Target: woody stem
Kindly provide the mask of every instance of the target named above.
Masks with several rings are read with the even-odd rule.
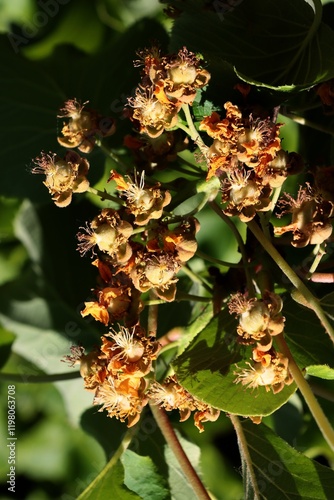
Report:
[[[197,499],[200,500],[210,500],[210,496],[208,495],[207,491],[188,458],[174,430],[164,409],[157,407],[156,405],[150,404],[152,413],[165,439],[178,461],[187,480],[193,489]]]

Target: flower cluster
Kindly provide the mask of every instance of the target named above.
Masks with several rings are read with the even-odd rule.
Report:
[[[295,153],[288,153],[282,149],[279,134],[280,124],[276,124],[269,118],[255,117],[251,114],[245,117],[237,106],[228,101],[224,106],[226,111],[226,117],[222,119],[218,113],[214,112],[200,123],[200,129],[206,132],[214,141],[208,149],[206,156],[208,167],[208,179],[215,175],[220,179],[222,186],[222,201],[227,204],[224,210],[225,214],[231,216],[236,215],[244,222],[251,220],[257,212],[270,210],[271,204],[270,196],[273,189],[282,185],[288,175],[294,174],[302,169],[302,159]]]
[[[120,327],[119,331],[112,330],[102,337],[102,346],[85,356],[83,348],[72,347],[72,356],[67,356],[65,360],[70,362],[72,366],[76,363],[80,363],[80,373],[84,380],[86,389],[94,392],[94,405],[101,405],[100,411],[107,410],[109,417],[115,417],[123,422],[127,420],[129,428],[139,420],[142,409],[148,402],[145,392],[147,387],[145,376],[151,372],[153,359],[155,360],[161,347],[154,337],[147,336],[144,330],[137,325],[131,329]]]
[[[231,314],[236,313],[239,318],[239,324],[237,328],[238,339],[240,343],[250,345],[256,345],[252,352],[254,364],[247,363],[251,369],[246,369],[239,373],[235,381],[236,383],[240,382],[248,387],[254,388],[260,386],[264,386],[268,392],[271,388],[274,393],[276,393],[283,389],[285,384],[292,384],[292,378],[288,370],[288,359],[276,351],[273,346],[273,337],[283,332],[285,320],[281,313],[282,307],[282,301],[279,296],[271,292],[267,292],[262,299],[253,298],[249,299],[246,295],[239,293],[232,296],[229,303],[229,310]]]
[[[147,134],[151,138],[158,138],[165,130],[169,130],[176,126],[178,119],[178,114],[183,104],[192,104],[195,98],[197,90],[206,86],[210,78],[210,74],[201,67],[201,58],[184,47],[176,54],[161,56],[158,48],[154,47],[139,52],[140,60],[136,61],[136,66],[143,66],[142,80],[135,92],[135,96],[128,99],[130,110],[130,117],[139,127],[139,132]]]
[[[179,384],[175,375],[166,378],[161,384],[157,382],[152,383],[147,394],[152,401],[168,411],[171,411],[175,409],[179,410],[180,416],[180,421],[182,422],[188,419],[194,410],[194,421],[196,426],[200,432],[204,431],[203,423],[210,421],[216,421],[220,415],[220,411],[201,401],[193,396]]]

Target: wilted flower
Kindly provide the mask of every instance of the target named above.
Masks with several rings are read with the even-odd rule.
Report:
[[[111,135],[115,132],[115,122],[113,118],[100,116],[95,110],[85,108],[86,103],[82,104],[74,99],[71,99],[65,102],[64,106],[60,111],[59,118],[66,118],[61,131],[62,135],[58,137],[58,142],[63,146],[69,148],[78,148],[81,152],[88,153],[93,149],[96,140],[96,136],[103,137]]]
[[[86,233],[79,233],[78,236],[79,243],[78,248],[81,254],[84,254],[96,245],[101,251],[116,259],[116,263],[124,263],[128,261],[132,254],[132,250],[128,240],[132,234],[133,230],[132,225],[122,219],[116,210],[109,209],[103,209],[99,215],[93,219],[89,227],[86,228]]]
[[[102,337],[102,343],[101,352],[106,356],[108,371],[123,378],[132,377],[143,377],[151,371],[152,365],[152,361],[156,359],[161,347],[158,341],[153,337],[147,337],[143,329],[136,325],[130,329],[120,326],[119,331],[111,330],[110,333]]]
[[[113,170],[109,179],[115,181],[117,189],[126,199],[126,203],[127,211],[135,216],[134,224],[141,225],[146,225],[149,220],[162,218],[163,208],[171,202],[171,194],[167,191],[160,190],[160,184],[158,183],[154,186],[145,188],[144,175],[143,171],[138,181],[136,174],[135,176],[135,182],[132,182],[130,177],[125,178]]]
[[[253,298],[249,299],[243,294],[239,293],[232,295],[229,304],[229,310],[230,314],[236,313],[239,317],[239,324],[237,328],[237,332],[240,338],[240,343],[250,344],[257,343],[258,348],[264,351],[269,351],[272,346],[272,337],[283,332],[285,320],[281,313],[282,305],[282,301],[279,296],[271,292],[266,292],[261,300]]]
[[[130,118],[139,123],[139,129],[140,133],[144,133],[153,138],[158,137],[166,130],[173,128],[176,124],[178,119],[177,114],[180,108],[169,102],[164,103],[160,102],[150,89],[144,90],[141,88],[137,88],[135,97],[129,98],[128,101],[129,105],[133,110]]]
[[[127,419],[128,423],[127,426],[131,427],[138,422],[143,407],[147,404],[147,400],[145,396],[144,391],[146,384],[145,380],[141,378],[130,378],[118,380],[117,378],[109,376],[97,389],[93,403],[95,405],[102,405],[99,411],[107,411],[109,417],[115,417],[123,422]]]
[[[292,213],[292,222],[285,226],[274,228],[275,235],[281,235],[287,232],[293,232],[293,238],[291,244],[296,247],[304,247],[310,244],[321,244],[331,236],[333,227],[330,219],[333,214],[333,203],[324,199],[313,190],[312,190],[308,184],[307,188],[300,188],[296,200],[290,194],[285,194],[285,199],[281,200],[280,204],[284,209],[282,213]]]
[[[67,151],[63,159],[53,153],[46,154],[43,152],[40,157],[34,159],[35,165],[32,170],[32,173],[44,174],[46,178],[43,184],[48,188],[49,192],[52,196],[52,199],[58,207],[67,207],[71,202],[73,193],[82,193],[87,191],[89,187],[89,182],[86,177],[89,169],[89,164],[87,160],[76,153],[72,151]]]
[[[159,298],[161,298],[169,302],[174,300],[176,292],[176,287],[175,283],[179,280],[174,275],[180,270],[181,266],[172,255],[161,253],[138,251],[134,259],[134,264],[130,272],[130,276],[135,287],[143,293],[149,290],[153,289]]]
[[[166,378],[161,384],[155,381],[150,386],[147,395],[153,402],[167,411],[171,411],[175,409],[179,410],[181,423],[190,417],[192,411],[195,411],[194,418],[194,423],[201,433],[204,429],[202,423],[209,421],[216,421],[220,415],[220,411],[199,400],[193,396],[179,384],[175,375]]]
[[[239,383],[253,389],[262,386],[264,387],[268,393],[271,389],[275,394],[281,391],[285,385],[289,385],[294,381],[288,369],[288,358],[284,357],[281,353],[277,352],[272,347],[269,351],[263,352],[258,349],[254,349],[253,354],[254,364],[248,363],[246,364],[250,367],[236,372],[237,377],[234,382]]]
[[[178,262],[183,263],[193,257],[197,249],[197,242],[195,238],[196,233],[199,231],[200,227],[198,220],[192,217],[189,217],[183,221],[180,225],[173,229],[169,229],[164,225],[156,226],[149,236],[149,240],[146,245],[149,252],[163,253],[167,253],[175,258]]]

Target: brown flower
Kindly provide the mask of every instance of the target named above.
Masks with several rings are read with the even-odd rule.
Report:
[[[180,416],[180,422],[187,420],[190,416],[192,411],[195,411],[194,416],[194,422],[199,431],[203,433],[204,429],[202,422],[213,421],[217,420],[220,414],[220,411],[199,400],[193,396],[179,384],[175,375],[166,378],[161,384],[156,381],[151,384],[147,393],[148,398],[152,400],[153,402],[167,411],[171,411],[175,409],[179,410]]]
[[[172,255],[161,253],[139,251],[135,256],[134,265],[129,273],[135,287],[143,293],[149,290],[153,289],[159,298],[163,299],[169,302],[174,300],[176,292],[176,283],[178,280],[174,275],[180,270],[181,266]]]
[[[117,211],[110,209],[103,209],[99,215],[93,219],[89,227],[86,228],[86,233],[79,233],[78,236],[79,243],[78,248],[81,254],[84,254],[96,245],[101,251],[116,259],[116,263],[122,264],[128,261],[132,254],[132,250],[128,240],[132,234],[133,230],[132,225],[121,219]]]
[[[173,128],[176,124],[178,119],[177,114],[180,108],[169,102],[161,103],[153,93],[152,89],[147,89],[137,88],[136,91],[135,97],[129,98],[128,101],[129,105],[133,110],[130,118],[139,123],[139,129],[140,133],[144,133],[153,138],[158,137],[166,130]]]
[[[147,337],[143,329],[136,325],[130,329],[120,326],[119,331],[111,330],[110,333],[102,337],[102,344],[101,351],[106,359],[108,372],[121,378],[136,377],[143,377],[151,371],[152,367],[152,361],[156,359],[161,347],[154,337]]]
[[[126,200],[127,211],[135,216],[134,224],[141,225],[146,225],[149,220],[162,218],[163,208],[171,202],[171,194],[167,191],[161,191],[159,183],[151,187],[145,187],[144,178],[144,173],[143,171],[138,181],[136,173],[135,178],[135,182],[132,182],[130,177],[125,178],[113,170],[109,179],[115,181],[117,189],[121,194],[125,196]]]
[[[140,378],[130,378],[118,380],[117,378],[109,376],[105,380],[97,389],[93,403],[95,405],[102,405],[99,411],[107,411],[109,417],[115,417],[123,423],[127,418],[128,422],[127,426],[130,427],[134,425],[138,422],[143,407],[147,404],[147,400],[144,394],[144,390],[146,386],[145,380]]]
[[[253,389],[262,386],[264,387],[268,393],[271,389],[275,394],[281,391],[285,385],[289,385],[294,381],[288,369],[288,359],[278,352],[277,353],[273,347],[269,351],[263,352],[258,349],[253,349],[253,364],[247,363],[249,367],[236,372],[237,377],[234,382],[239,383]]]
[[[69,148],[78,148],[81,152],[88,153],[93,149],[96,140],[96,136],[103,137],[111,135],[115,132],[115,122],[113,118],[100,116],[95,110],[85,108],[86,103],[82,104],[75,99],[71,99],[65,102],[64,106],[60,111],[59,118],[66,118],[61,131],[62,136],[58,137],[58,142],[63,146]]]
[[[270,350],[272,346],[272,337],[283,332],[285,319],[281,313],[282,305],[282,301],[279,296],[271,292],[266,292],[261,300],[255,298],[249,299],[244,294],[238,293],[231,296],[229,304],[229,310],[230,314],[236,313],[239,317],[239,324],[237,328],[237,333],[240,337],[239,342],[246,344],[250,344],[257,343],[257,347],[264,352]]]
[[[67,207],[71,202],[73,193],[82,193],[87,191],[89,187],[89,182],[86,177],[89,169],[89,164],[87,160],[76,153],[72,151],[67,151],[63,159],[53,153],[45,154],[43,151],[39,157],[34,160],[36,166],[32,169],[32,173],[38,173],[43,174],[47,177],[43,183],[48,189],[52,197],[52,199],[58,207]]]
[[[281,200],[280,204],[283,209],[282,213],[292,213],[292,222],[286,226],[274,228],[275,235],[281,235],[287,232],[293,232],[293,238],[291,244],[296,247],[304,247],[310,244],[320,244],[330,237],[333,229],[332,224],[330,219],[333,214],[333,202],[325,200],[307,185],[306,188],[300,188],[296,200],[290,194],[285,194],[285,199]]]

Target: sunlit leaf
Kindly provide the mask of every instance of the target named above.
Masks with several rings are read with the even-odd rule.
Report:
[[[311,365],[306,368],[307,375],[311,375],[320,378],[329,380],[333,380],[334,378],[334,369],[329,367],[328,365]]]
[[[334,471],[308,458],[291,447],[264,424],[256,425],[249,421],[245,421],[241,423],[251,461],[255,474],[256,482],[262,498],[266,500],[302,498],[306,500],[326,500],[334,496]],[[254,499],[254,493],[250,487],[245,498]]]
[[[219,316],[214,318],[195,338],[175,361],[173,365],[181,384],[195,396],[213,406],[229,413],[247,416],[268,415],[283,405],[295,390],[294,384],[287,386],[277,394],[273,394],[271,391],[267,392],[263,386],[251,391],[240,384],[235,383],[238,373],[245,368],[249,368],[247,363],[251,361],[251,348],[241,348],[236,342],[236,321],[225,309]]]

